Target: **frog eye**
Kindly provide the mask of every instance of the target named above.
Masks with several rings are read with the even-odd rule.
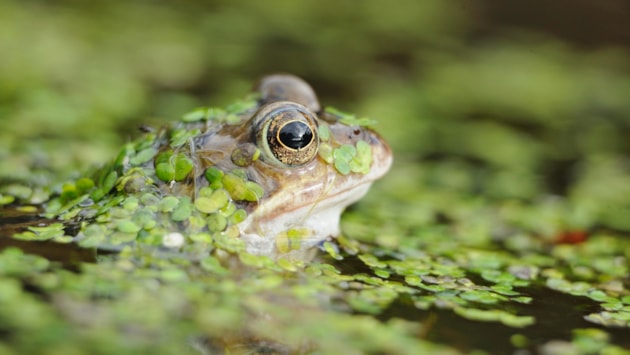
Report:
[[[263,107],[254,118],[253,125],[258,146],[262,150],[264,159],[274,164],[282,166],[301,166],[311,161],[317,154],[319,139],[317,135],[317,121],[314,114],[300,104],[289,102],[274,102]]]

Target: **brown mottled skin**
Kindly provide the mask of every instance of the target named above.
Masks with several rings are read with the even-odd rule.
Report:
[[[294,167],[280,167],[269,162],[264,156],[245,167],[237,166],[231,159],[232,150],[241,145],[256,144],[255,134],[251,122],[262,107],[273,102],[292,100],[312,109],[321,108],[314,92],[304,81],[292,75],[275,75],[264,78],[257,86],[261,93],[258,107],[243,115],[241,123],[237,124],[214,123],[194,140],[195,179],[185,184],[178,184],[176,193],[194,195],[196,190],[208,184],[203,174],[206,168],[213,165],[226,172],[240,167],[245,170],[249,179],[261,185],[265,192],[264,198],[269,198],[281,191],[287,192],[287,201],[291,200],[291,194],[311,195],[314,197],[322,192],[320,188],[313,188],[313,181],[326,181],[328,176],[333,174],[337,180],[353,178],[354,173],[346,176],[334,174],[334,168],[317,157],[305,165]],[[335,140],[341,144],[354,144],[360,139],[380,148],[374,150],[386,155],[392,154],[390,149],[376,132],[368,129],[349,126],[337,122],[337,117],[321,110],[316,118],[327,123]],[[297,206],[288,203],[275,210],[275,214],[281,214]],[[249,211],[255,208],[255,203],[245,203],[244,207]]]

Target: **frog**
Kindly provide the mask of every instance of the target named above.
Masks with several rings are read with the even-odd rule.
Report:
[[[366,194],[373,183],[385,175],[393,161],[392,149],[372,127],[374,122],[320,104],[314,89],[304,79],[288,74],[271,74],[260,79],[254,87],[252,95],[225,108],[199,108],[182,116],[181,120],[158,130],[148,129],[144,136],[126,145],[115,159],[91,177],[80,179],[61,194],[61,198],[50,206],[49,212],[63,218],[83,221],[75,240],[90,246],[101,246],[105,243],[128,245],[139,240],[161,243],[170,247],[182,247],[188,237],[194,240],[215,240],[225,237],[229,240],[240,240],[246,253],[273,258],[305,258],[325,242],[341,234],[340,217],[343,211]]]

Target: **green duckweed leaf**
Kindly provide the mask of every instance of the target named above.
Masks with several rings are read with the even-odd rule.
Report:
[[[129,220],[122,220],[117,223],[117,229],[122,232],[125,233],[136,233],[140,231],[141,227],[134,223],[133,221]]]
[[[223,175],[225,175],[222,170],[213,166],[212,166],[208,168],[204,174],[209,183],[211,188],[216,189],[223,187]]]
[[[212,194],[208,197],[198,197],[194,202],[194,207],[201,212],[210,214],[216,212],[220,209],[226,206],[229,201],[229,196],[227,192],[223,189],[219,189],[212,192]]]
[[[320,141],[324,141],[324,142],[329,140],[331,135],[330,129],[327,125],[323,124],[318,127],[318,132],[320,140]]]
[[[178,205],[172,211],[171,216],[171,220],[179,222],[187,220],[191,216],[194,207],[192,201],[188,196],[180,198]]]
[[[243,209],[238,209],[229,217],[229,221],[231,225],[235,225],[242,222],[243,221],[247,218],[247,212]]]
[[[175,165],[174,180],[179,181],[183,180],[190,174],[193,169],[193,161],[184,154],[178,154],[175,159]]]
[[[504,324],[504,325],[516,328],[521,328],[529,326],[535,323],[534,317],[530,316],[520,316],[514,315],[502,310],[485,310],[472,308],[456,307],[454,310],[455,313],[465,318],[478,321],[498,321]]]
[[[181,119],[184,122],[194,122],[202,120],[206,118],[207,116],[208,108],[204,107],[200,107],[183,115]]]
[[[207,225],[209,230],[213,232],[217,232],[225,230],[228,224],[227,218],[217,213],[213,213],[208,216],[207,221]]]
[[[159,210],[162,212],[171,212],[179,205],[180,201],[180,199],[174,196],[166,196],[161,200],[159,202]]]
[[[130,159],[130,163],[133,165],[137,166],[145,163],[150,161],[154,157],[157,152],[155,148],[149,147],[139,152],[134,156]]]
[[[201,132],[198,128],[190,130],[188,130],[185,128],[175,129],[171,134],[170,143],[171,148],[175,148],[179,147],[190,141],[192,137],[198,136]]]
[[[333,147],[326,143],[320,143],[319,149],[318,150],[318,154],[321,158],[323,160],[328,164],[332,164],[334,160],[333,153]]]
[[[156,165],[156,176],[161,180],[165,182],[169,182],[174,180],[175,178],[175,167],[170,164],[171,163],[165,162],[164,163],[160,163]]]

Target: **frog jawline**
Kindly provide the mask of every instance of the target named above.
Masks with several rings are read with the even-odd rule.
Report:
[[[306,251],[318,245],[329,238],[340,234],[339,222],[341,214],[346,207],[362,198],[370,188],[372,181],[368,181],[343,192],[328,196],[315,204],[309,204],[284,213],[268,221],[255,220],[251,215],[239,225],[241,232],[241,237],[245,242],[249,253],[257,255],[264,255],[275,257],[286,255],[292,257],[304,255]],[[276,248],[276,243],[278,235],[291,229],[308,230],[309,235],[301,240],[299,248],[289,253],[279,253]]]

